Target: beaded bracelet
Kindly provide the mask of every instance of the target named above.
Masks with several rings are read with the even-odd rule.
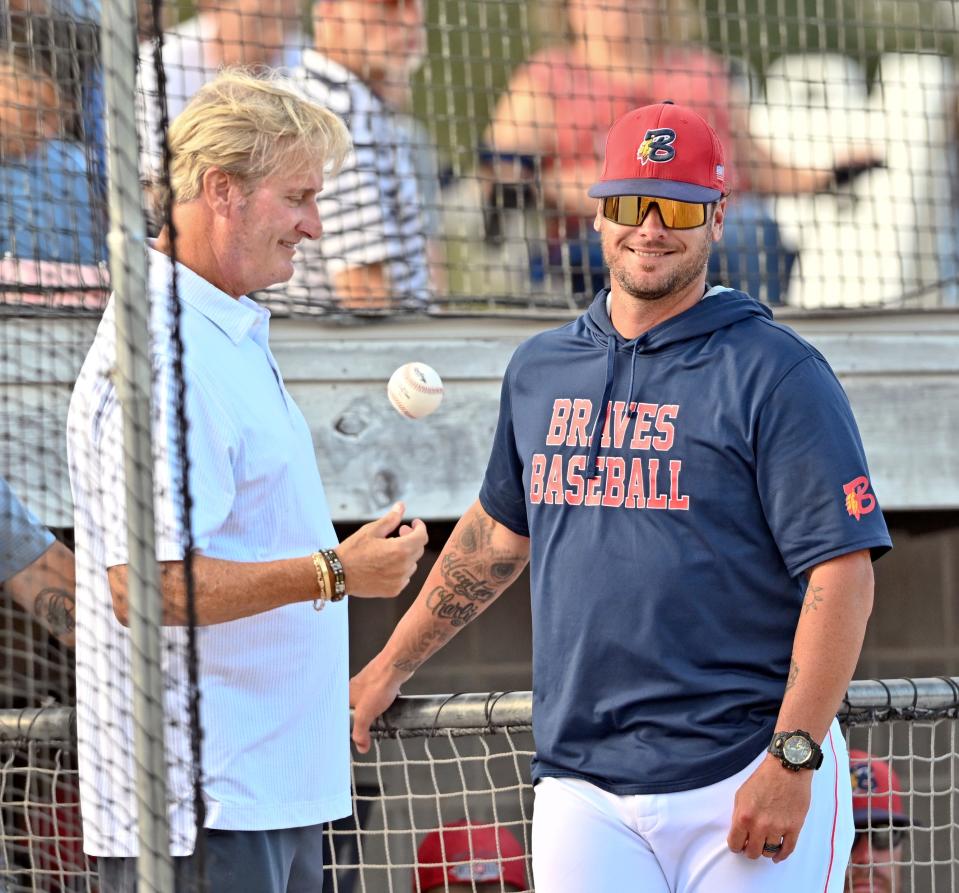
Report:
[[[342,600],[347,595],[345,579],[345,574],[342,563],[333,549],[320,550],[333,575],[333,591],[329,598],[330,601],[335,602]]]

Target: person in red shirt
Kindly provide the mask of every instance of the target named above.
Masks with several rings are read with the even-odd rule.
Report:
[[[762,197],[778,194],[812,193],[829,188],[835,176],[832,170],[790,167],[779,162],[750,134],[747,98],[723,57],[695,44],[694,16],[685,0],[672,0],[667,6],[656,0],[567,0],[568,41],[538,52],[514,72],[506,92],[500,97],[484,140],[493,181],[504,183],[534,181],[547,216],[548,257],[544,265],[554,272],[566,271],[573,291],[587,301],[606,283],[598,235],[591,227],[597,204],[585,192],[603,155],[605,135],[611,123],[632,108],[667,99],[696,111],[713,126],[727,152],[726,178],[732,193],[727,210],[724,241],[710,256],[709,281],[743,290],[772,304],[784,301],[795,254],[781,240],[779,230]],[[543,259],[532,258],[534,279],[543,272]]]

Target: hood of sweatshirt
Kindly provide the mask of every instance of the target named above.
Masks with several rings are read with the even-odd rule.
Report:
[[[630,352],[630,377],[627,394],[633,394],[636,354],[651,355],[661,353],[678,344],[712,333],[749,317],[773,318],[771,310],[747,294],[720,286],[709,290],[695,306],[669,319],[631,340],[627,340],[617,332],[609,317],[608,308],[609,289],[601,289],[582,318],[589,336],[607,353],[606,375],[601,406],[608,407],[615,383],[615,359],[617,351],[624,350]],[[599,474],[597,458],[606,417],[601,413],[597,418],[592,431],[586,469],[590,479]],[[634,406],[629,415],[634,415],[636,410]]]
[[[655,794],[706,787],[745,768],[772,738],[790,668],[791,650],[805,598],[807,570],[835,556],[868,548],[880,555],[890,544],[846,395],[820,352],[770,316],[768,309],[738,292],[715,288],[694,306],[631,340],[621,338],[608,320],[605,291],[572,322],[534,335],[517,348],[504,374],[500,413],[479,501],[490,518],[528,540],[533,634],[534,777],[579,777],[616,794]]]

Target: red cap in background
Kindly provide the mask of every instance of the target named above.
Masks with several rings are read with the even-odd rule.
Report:
[[[433,831],[424,837],[417,850],[417,863],[414,873],[419,885],[413,888],[425,892],[435,888],[444,889],[444,883],[474,883],[478,886],[488,884],[502,884],[507,889],[526,890],[525,850],[517,838],[506,828],[469,824],[465,819],[445,825],[440,831]]]
[[[913,824],[904,808],[901,783],[898,776],[887,761],[860,750],[851,750],[849,754],[850,760],[850,776],[853,794],[853,811],[854,823],[857,828],[880,828],[884,826],[909,826]]]

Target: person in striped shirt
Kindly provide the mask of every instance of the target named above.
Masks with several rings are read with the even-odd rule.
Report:
[[[410,77],[421,64],[425,51],[425,27],[422,0],[317,0],[313,7],[315,45],[303,53],[303,66],[296,72],[309,96],[341,116],[350,130],[355,150],[337,176],[328,177],[319,203],[324,229],[323,239],[309,245],[286,291],[293,309],[305,305],[361,312],[394,309],[424,309],[429,305],[441,263],[435,237],[437,225],[425,198],[433,191],[417,172],[423,147],[403,110],[409,99]]]

